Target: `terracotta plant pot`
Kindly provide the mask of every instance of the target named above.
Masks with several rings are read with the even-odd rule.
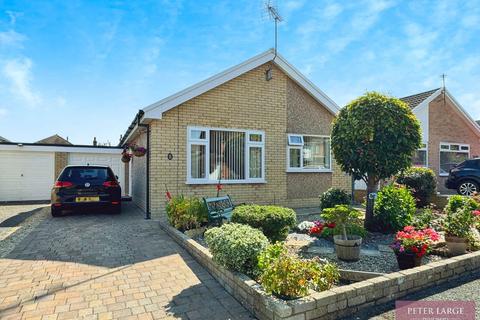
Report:
[[[466,238],[462,238],[453,236],[445,236],[445,240],[449,251],[452,256],[456,256],[458,255],[465,254],[467,250],[468,245],[468,241]]]
[[[346,261],[358,261],[360,256],[360,251],[362,240],[361,236],[351,235],[347,236],[348,240],[344,240],[342,235],[335,235],[334,237],[335,249],[338,259]]]
[[[400,270],[403,270],[412,268],[420,266],[422,263],[422,257],[417,257],[417,255],[413,253],[396,253],[396,256],[398,264]]]

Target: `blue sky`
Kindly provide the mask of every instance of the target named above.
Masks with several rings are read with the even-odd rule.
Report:
[[[90,144],[94,136],[101,142],[116,144],[139,109],[261,52],[273,46],[273,26],[263,11],[263,0],[235,1],[43,1],[0,1],[0,135],[14,141],[32,142],[56,133],[69,138],[73,143]],[[476,119],[480,119],[480,1],[414,1],[388,0],[326,1],[278,0],[277,5],[284,19],[279,28],[279,52],[341,106],[368,90],[376,90],[399,97],[439,87],[442,73],[447,73],[447,87],[468,112]]]

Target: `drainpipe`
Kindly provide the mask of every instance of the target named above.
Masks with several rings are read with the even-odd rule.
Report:
[[[146,157],[147,155],[146,162],[146,206],[145,219],[151,219],[150,204],[150,188],[149,190],[150,182],[150,174],[149,176],[150,170],[150,128],[149,124],[141,124],[140,122],[142,115],[144,114],[139,112],[137,120],[137,124],[139,128],[140,127],[146,128],[147,138],[147,143],[146,150],[147,148]]]

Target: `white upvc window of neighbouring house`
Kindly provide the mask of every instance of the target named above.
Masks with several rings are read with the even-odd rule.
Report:
[[[456,165],[466,160],[470,157],[470,145],[466,144],[446,143],[440,143],[440,176],[447,176],[450,170]]]
[[[426,144],[423,144],[421,148],[417,149],[412,157],[412,166],[417,167],[428,167],[428,148]]]
[[[261,183],[265,182],[265,135],[263,131],[229,129],[194,127],[189,127],[187,131],[188,136],[187,161],[187,183],[194,184],[226,183]]]
[[[287,157],[287,172],[331,172],[331,161],[330,140],[329,136],[308,135],[288,134]]]

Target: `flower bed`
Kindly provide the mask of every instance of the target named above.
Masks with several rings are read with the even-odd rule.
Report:
[[[267,294],[258,283],[244,275],[231,272],[220,266],[212,260],[212,256],[207,248],[170,226],[165,222],[160,222],[161,228],[166,232],[216,278],[222,286],[257,317],[262,320],[281,319],[332,319],[344,317],[363,308],[375,305],[382,305],[387,302],[397,299],[416,291],[445,282],[465,274],[465,272],[474,271],[480,267],[480,251],[432,263],[416,268],[375,277],[321,292],[312,293],[304,298],[286,301]]]

